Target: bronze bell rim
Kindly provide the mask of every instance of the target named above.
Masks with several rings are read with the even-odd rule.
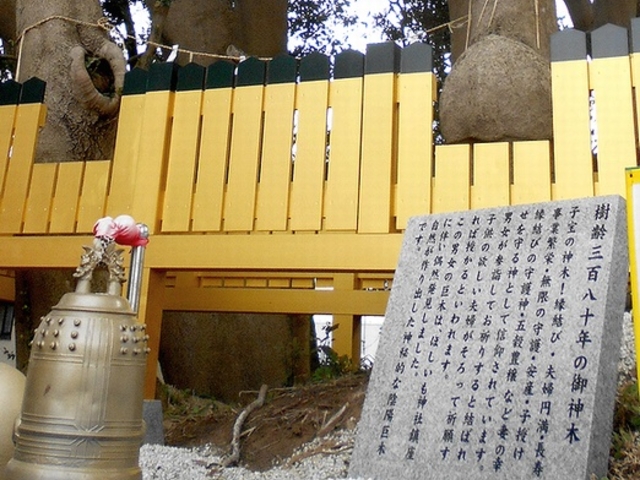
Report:
[[[86,480],[90,479],[109,480],[142,480],[142,471],[139,466],[124,468],[102,468],[97,472],[92,469],[84,467],[69,468],[69,466],[62,466],[46,464],[46,471],[43,471],[43,465],[25,462],[12,458],[5,468],[8,478],[12,478],[11,475],[17,472],[20,476],[16,478],[32,480]]]
[[[57,304],[52,307],[51,314],[63,311],[78,311],[96,313],[104,313],[124,315],[132,317],[136,317],[136,313],[131,308],[130,304],[124,297],[102,293],[89,293],[69,292],[64,295]]]

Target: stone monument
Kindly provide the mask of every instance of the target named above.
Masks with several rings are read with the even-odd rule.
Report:
[[[349,476],[377,479],[542,479],[585,480],[606,475],[616,389],[617,369],[628,273],[625,203],[621,197],[609,196],[411,218],[406,231],[350,467]]]

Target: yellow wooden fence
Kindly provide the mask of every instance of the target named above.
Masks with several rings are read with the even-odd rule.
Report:
[[[430,48],[419,43],[403,49],[391,44],[370,45],[366,55],[348,51],[332,60],[316,53],[300,60],[285,56],[266,62],[251,58],[237,66],[220,61],[209,67],[156,64],[148,71],[128,72],[120,112],[114,158],[60,163],[33,163],[38,130],[47,115],[42,99],[44,85],[35,78],[21,86],[10,82],[0,86],[0,269],[75,267],[96,218],[127,213],[148,224],[152,235],[146,258],[141,317],[147,323],[152,350],[145,394],[153,396],[162,310],[332,314],[340,327],[334,332],[334,347],[340,354],[359,355],[359,316],[383,314],[407,219],[413,215],[617,193],[625,195],[624,168],[637,165],[638,88],[640,61],[636,53],[629,53],[626,30],[608,25],[592,34],[592,58],[588,60],[585,33],[567,30],[553,37],[552,85],[555,140],[465,145],[434,145],[433,130],[436,81],[432,71]]]

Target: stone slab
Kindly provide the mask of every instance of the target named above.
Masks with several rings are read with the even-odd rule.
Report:
[[[617,195],[411,218],[406,231],[357,436],[349,476],[376,479],[544,479],[583,480],[606,475],[616,389],[617,369],[628,275],[628,260],[625,201]]]
[[[163,415],[161,400],[144,400],[143,405],[143,417],[146,427],[145,435],[143,439],[143,444],[164,445],[164,438]]]

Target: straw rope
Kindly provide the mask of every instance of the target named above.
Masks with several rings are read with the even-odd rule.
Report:
[[[494,18],[498,3],[499,0],[494,0],[493,8],[491,14],[488,25],[489,25],[490,27],[493,22]]]
[[[61,15],[52,15],[24,28],[17,38],[17,43],[19,44],[16,71],[16,78],[19,78],[20,69],[22,54],[22,48],[24,44],[24,38],[28,32],[53,20],[62,20],[77,25],[102,29],[109,34],[114,29],[123,38],[137,40],[132,35],[124,35],[113,26],[109,22],[107,18],[103,17],[96,22],[88,22]],[[184,49],[147,40],[146,45],[167,50],[174,50],[180,53],[189,54],[191,59],[196,55],[210,58],[240,61],[242,57],[226,55]],[[259,58],[262,60],[270,60],[270,58]]]
[[[536,35],[537,47],[539,50],[541,46],[540,35],[540,23],[539,4],[539,0],[534,0],[535,15],[536,29]]]
[[[138,40],[133,36],[121,33],[117,28],[110,24],[106,17],[102,17],[96,22],[84,21],[61,15],[52,15],[24,28],[17,38],[18,48],[16,71],[16,78],[19,78],[24,38],[28,32],[53,20],[59,20],[87,27],[98,28],[108,33],[115,31],[123,40],[128,39]],[[145,41],[146,45],[165,50],[169,50],[188,55],[191,62],[195,56],[217,59],[236,61],[241,61],[244,57],[232,55],[226,55],[186,49],[151,41]],[[472,24],[472,8],[473,0],[469,0],[468,14],[429,29],[425,33],[429,35],[447,27],[450,31],[467,24],[465,50],[469,46]],[[534,0],[537,45],[540,49],[540,21],[539,0]],[[494,0],[488,25],[492,24],[499,0]],[[481,21],[490,0],[485,0],[478,19],[478,23]],[[257,57],[261,60],[269,61],[273,57]]]
[[[472,23],[472,5],[473,1],[469,0],[468,7],[467,24],[467,28],[465,44],[465,50],[468,48],[469,44],[471,31]]]
[[[61,15],[52,15],[41,20],[23,29],[17,39],[17,43],[19,44],[18,51],[16,71],[16,77],[19,77],[22,54],[22,48],[24,44],[24,39],[27,33],[53,20],[59,20],[87,27],[99,28],[110,34],[114,29],[118,35],[123,39],[130,39],[137,40],[134,36],[122,34],[118,29],[111,25],[106,17],[102,17],[96,22],[88,22]],[[156,48],[160,48],[164,50],[174,50],[179,53],[188,54],[191,62],[195,56],[200,56],[210,58],[237,61],[241,61],[243,57],[238,56],[218,54],[181,48],[175,48],[174,46],[150,41],[145,41],[146,45]],[[467,23],[470,16],[463,16],[427,30],[425,34],[431,34],[444,28],[449,28],[450,31]],[[261,60],[271,60],[271,57],[257,57]]]
[[[536,34],[536,44],[538,49],[541,49],[540,15],[539,0],[533,0],[534,3]],[[470,39],[472,24],[471,17],[472,19],[472,8],[473,0],[469,0],[468,6],[468,15],[460,18],[467,20],[467,34],[465,46],[465,49],[468,48]],[[494,0],[490,17],[486,28],[490,27],[494,19],[499,0]],[[479,25],[484,15],[487,6],[490,0],[485,0],[478,18],[477,23]]]
[[[478,24],[480,24],[487,6],[489,2],[489,0],[485,0],[480,15],[478,19]],[[471,4],[471,1],[470,2]]]
[[[465,15],[454,20],[444,23],[432,28],[425,31],[426,34],[430,34],[447,27],[451,32],[454,28],[458,28],[467,23],[469,16]]]

